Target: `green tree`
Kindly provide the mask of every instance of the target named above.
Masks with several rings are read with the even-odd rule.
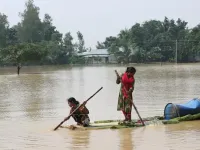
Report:
[[[74,53],[74,46],[72,40],[73,42],[73,37],[72,37],[70,32],[66,33],[63,42],[64,40],[65,54],[65,55],[72,56]]]
[[[50,15],[49,14],[45,14],[43,22],[43,30],[44,40],[47,41],[51,41],[52,39],[52,35],[57,32],[55,32],[56,27],[52,25],[52,19]]]
[[[7,30],[6,37],[7,45],[14,45],[19,43],[20,42],[19,39],[17,29],[16,30],[13,26],[12,28],[8,28]]]
[[[23,13],[20,13],[20,15],[22,19],[21,23],[19,25],[19,30],[20,40],[23,42],[38,42],[42,41],[43,37],[43,32],[42,23],[39,17],[39,7],[35,6],[33,0],[28,0],[25,5],[26,7],[26,8]]]
[[[184,21],[178,18],[177,21],[171,20],[166,17],[165,16],[164,21],[154,20],[146,21],[142,24],[137,23],[130,28],[131,29],[121,30],[117,37],[113,37],[111,36],[106,38],[105,41],[100,44],[100,41],[98,47],[103,46],[109,49],[109,51],[117,55],[119,59],[125,62],[133,61],[137,60],[139,62],[141,58],[141,62],[158,61],[162,60],[163,61],[169,61],[174,60],[175,56],[176,44],[176,39],[178,42],[178,61],[187,61],[188,56],[191,50],[188,49],[188,42],[180,42],[183,41],[187,41],[189,38],[189,31],[187,28],[187,22]]]
[[[81,53],[86,51],[84,44],[85,46],[85,42],[82,34],[79,30],[77,33],[78,41],[79,41],[77,47],[78,45],[78,52]]]
[[[9,25],[7,18],[8,17],[4,14],[0,13],[0,48],[6,47],[6,41],[7,43],[6,39],[7,41],[6,36]]]
[[[98,40],[97,43],[96,48],[99,49],[105,49],[105,45],[104,44],[99,42]]]

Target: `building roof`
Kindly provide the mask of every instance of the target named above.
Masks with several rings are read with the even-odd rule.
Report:
[[[108,50],[106,49],[93,49],[93,50],[81,53],[78,54],[78,56],[88,56],[86,57],[90,56],[94,56],[98,57],[99,56],[109,56]]]

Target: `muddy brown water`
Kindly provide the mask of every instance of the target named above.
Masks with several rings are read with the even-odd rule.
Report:
[[[52,150],[81,149],[100,150],[104,149],[123,150],[145,150],[150,149],[157,150],[186,150],[191,149],[196,150],[200,150],[200,121],[186,122],[174,125],[167,125],[150,126],[132,129],[107,130],[70,131],[66,129],[59,129],[56,131],[52,131],[55,126],[59,124],[62,120],[69,112],[69,108],[66,102],[66,98],[73,96],[81,102],[89,97],[103,85],[103,90],[90,100],[87,105],[90,111],[90,120],[123,119],[123,113],[116,111],[117,98],[120,86],[115,84],[116,77],[114,71],[115,68],[121,73],[126,69],[125,66],[96,66],[78,67],[56,66],[44,66],[42,67],[23,67],[19,76],[16,73],[16,68],[0,68],[0,75],[0,149],[4,150]],[[133,94],[135,103],[142,117],[148,117],[158,115],[163,115],[163,111],[166,104],[170,102],[177,103],[184,103],[191,99],[200,95],[200,64],[183,64],[178,66],[174,65],[135,65],[137,70],[136,77],[135,90]],[[73,118],[63,125],[74,124]],[[134,110],[132,111],[133,119],[138,118]]]

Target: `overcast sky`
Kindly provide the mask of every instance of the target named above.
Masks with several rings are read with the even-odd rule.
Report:
[[[40,16],[42,20],[44,15],[47,12],[53,19],[53,23],[57,28],[60,32],[65,33],[70,31],[75,39],[78,39],[75,37],[77,31],[81,31],[84,36],[86,46],[89,47],[95,48],[97,41],[104,41],[105,37],[110,36],[116,36],[120,30],[125,28],[129,28],[137,22],[141,23],[147,20],[154,19],[163,20],[165,15],[166,17],[175,19],[179,18],[183,19],[188,22],[188,27],[193,27],[200,23],[200,0],[135,0],[35,0],[35,4],[40,8]],[[11,25],[13,25],[20,21],[18,13],[23,11],[25,7],[25,0],[0,0],[0,12],[6,14]]]

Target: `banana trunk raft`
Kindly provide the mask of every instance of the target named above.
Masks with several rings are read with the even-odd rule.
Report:
[[[102,120],[100,121],[94,121],[94,123],[91,123],[90,126],[86,127],[78,126],[77,125],[61,126],[61,128],[66,128],[72,130],[78,130],[76,129],[83,130],[90,130],[107,129],[115,129],[130,128],[141,127],[143,126],[141,122],[138,120],[133,120],[130,122],[124,122],[120,120]],[[158,124],[177,124],[177,123],[185,121],[200,120],[200,112],[199,114],[191,115],[190,114],[182,117],[178,117],[173,119],[168,120],[164,120],[164,117],[160,116],[151,117],[147,118],[143,118],[143,120],[145,123],[145,125]]]

